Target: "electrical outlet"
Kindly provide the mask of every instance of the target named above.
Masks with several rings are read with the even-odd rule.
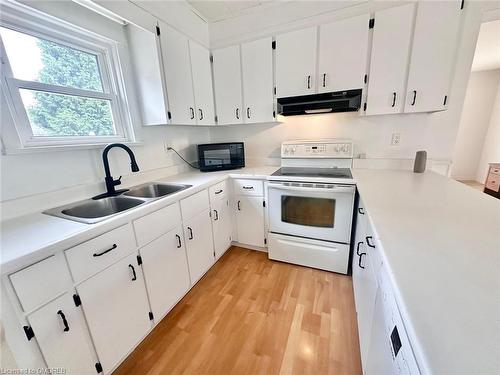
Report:
[[[169,152],[171,147],[171,143],[167,140],[165,140],[164,143],[164,148],[165,152],[169,153],[167,152]]]
[[[394,146],[399,146],[401,142],[401,137],[400,133],[393,133],[392,136],[391,141],[391,145]]]

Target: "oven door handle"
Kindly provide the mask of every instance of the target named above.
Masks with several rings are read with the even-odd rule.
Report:
[[[356,190],[354,186],[336,186],[332,188],[311,187],[293,186],[288,186],[280,184],[269,183],[268,186],[270,188],[282,190],[295,191],[320,192],[343,193],[352,193]]]

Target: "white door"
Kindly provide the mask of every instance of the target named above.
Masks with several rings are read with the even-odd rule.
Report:
[[[215,96],[218,124],[222,125],[243,123],[242,98],[242,76],[240,58],[240,45],[236,45],[212,51],[213,59],[214,82]]]
[[[47,364],[49,368],[64,368],[67,374],[90,374],[94,375],[96,371],[95,365],[98,361],[91,343],[83,315],[79,308],[75,306],[71,295],[67,293],[49,303],[28,316],[28,320],[35,334],[36,339]]]
[[[154,315],[155,322],[159,322],[164,315],[174,307],[174,306],[185,294],[189,290],[190,284],[189,272],[182,228],[183,227],[179,226],[158,238],[142,248],[140,250],[143,263],[144,275],[152,311]]]
[[[169,107],[171,115],[171,123],[176,124],[196,124],[192,74],[188,41],[188,38],[163,23],[160,23],[161,32],[160,37],[160,42],[166,82]]]
[[[232,233],[229,205],[228,199],[218,199],[213,202],[211,206],[212,210],[212,219],[214,242],[215,257],[217,259],[224,254],[226,250],[230,247],[231,241],[231,231]]]
[[[264,242],[265,235],[264,230],[264,216],[263,197],[253,196],[244,196],[240,195],[235,197],[236,201],[236,205],[237,215],[236,214],[238,242],[249,245],[264,247],[265,243]]]
[[[375,24],[373,38],[369,78],[366,115],[371,115],[399,113],[403,112],[405,99],[406,83],[414,16],[415,16],[415,3],[387,9],[375,13]]]
[[[451,81],[455,63],[455,56],[458,38],[461,12],[461,0],[452,0],[454,1],[418,2],[414,36],[409,68],[407,91],[405,106],[405,112],[424,112],[442,110],[446,109]]]
[[[195,99],[197,124],[202,125],[213,125],[215,121],[214,103],[213,92],[212,77],[210,61],[210,55],[209,50],[190,39],[189,44],[193,81],[194,95]]]
[[[306,95],[315,93],[317,50],[317,27],[313,27],[279,35],[276,38],[276,86],[278,98],[294,96]]]
[[[184,234],[186,242],[188,261],[191,283],[192,285],[196,283],[214,263],[214,256],[213,239],[211,221],[209,210],[205,210],[196,216],[184,222]]]
[[[95,347],[102,366],[104,373],[110,373],[127,354],[141,341],[151,328],[151,323],[149,319],[149,306],[141,268],[137,263],[135,252],[77,286],[77,290],[82,301],[82,305]]]
[[[328,92],[355,89],[362,89],[364,86],[364,78],[367,68],[367,56],[369,24],[369,14],[365,14],[357,17],[346,19],[329,24],[321,25],[319,29],[319,48],[318,55],[319,57],[317,82],[318,92]]]
[[[273,112],[274,108],[273,85],[273,69],[272,46],[272,38],[268,37],[247,43],[241,45],[243,79],[244,119],[245,123],[250,123],[269,122],[274,121]]]

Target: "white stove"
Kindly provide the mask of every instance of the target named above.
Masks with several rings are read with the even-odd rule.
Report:
[[[316,268],[347,274],[350,246],[350,240],[355,190],[355,184],[351,172],[353,147],[351,141],[331,139],[283,142],[281,150],[282,167],[268,178],[269,224],[269,258]]]

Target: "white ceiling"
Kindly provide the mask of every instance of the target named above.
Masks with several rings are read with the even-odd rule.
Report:
[[[500,20],[482,23],[480,30],[471,71],[479,71],[496,69],[500,68]]]
[[[186,0],[198,13],[202,17],[208,22],[212,23],[239,16],[255,10],[259,10],[265,7],[275,5],[283,0],[246,1],[233,0],[231,1],[220,1]]]

